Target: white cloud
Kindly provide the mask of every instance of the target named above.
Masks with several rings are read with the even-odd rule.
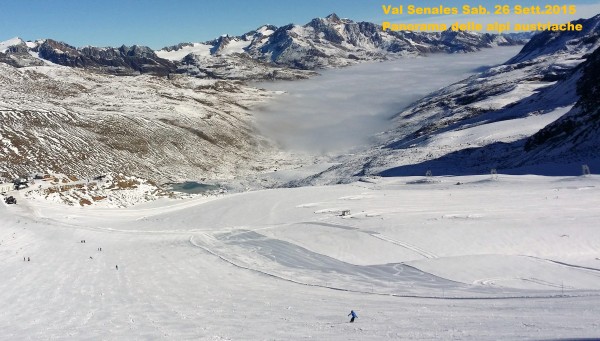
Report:
[[[290,149],[321,153],[347,151],[353,147],[364,145],[373,134],[388,129],[388,118],[400,111],[409,104],[435,90],[464,78],[483,65],[490,66],[504,62],[518,52],[520,46],[489,49],[476,53],[453,55],[432,55],[428,57],[404,59],[381,63],[369,63],[343,69],[325,71],[322,76],[305,81],[266,83],[258,85],[274,90],[284,90],[289,93],[281,96],[264,108],[255,112],[259,127],[263,133]]]

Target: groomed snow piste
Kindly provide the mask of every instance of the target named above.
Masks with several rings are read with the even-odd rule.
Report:
[[[268,190],[182,200],[163,199],[125,209],[89,207],[79,208],[17,196],[18,205],[0,205],[0,303],[0,338],[8,340],[34,339],[181,340],[273,340],[306,339],[322,340],[449,339],[493,340],[590,338],[600,336],[600,232],[600,177],[499,176],[497,180],[482,176],[426,178],[367,178],[349,185]],[[346,316],[352,308],[360,317],[351,325]]]

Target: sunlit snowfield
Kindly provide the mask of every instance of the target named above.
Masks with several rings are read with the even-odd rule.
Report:
[[[378,63],[367,63],[347,68],[322,71],[322,76],[306,80],[290,82],[260,83],[259,86],[269,89],[287,91],[282,96],[255,111],[261,131],[280,143],[285,148],[297,151],[322,153],[346,151],[355,147],[364,146],[373,134],[390,128],[388,119],[408,105],[433,91],[463,79],[488,67],[503,63],[519,52],[522,46],[488,48],[476,53],[456,54],[433,54],[426,57],[406,58]]]
[[[496,181],[484,175],[466,177],[369,179],[349,185],[256,191],[210,199],[165,200],[127,209],[76,208],[18,197],[19,205],[0,205],[0,339],[217,340],[280,340],[297,339],[336,340],[431,339],[512,340],[600,337],[600,232],[600,176],[566,178],[500,175]],[[346,316],[353,308],[360,317],[351,325]]]

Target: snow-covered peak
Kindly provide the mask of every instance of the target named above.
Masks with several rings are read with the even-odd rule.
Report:
[[[16,37],[0,43],[0,63],[4,63],[16,67],[25,67],[30,66],[43,65],[44,63],[33,50],[37,47],[37,44],[33,42],[25,42],[21,39]]]
[[[333,14],[328,15],[325,19],[332,23],[342,23],[342,19],[340,19],[338,15],[335,13],[331,13]]]
[[[274,30],[269,27],[269,25],[263,25],[265,26],[261,26],[257,31],[257,33],[261,34],[263,36],[269,36],[274,33]]]
[[[6,53],[10,47],[18,45],[24,44],[24,42],[21,38],[17,37],[15,37],[8,40],[0,42],[0,53]]]
[[[339,16],[335,13],[332,13],[327,16],[326,15],[326,19],[329,19],[331,21],[338,21],[340,20]]]

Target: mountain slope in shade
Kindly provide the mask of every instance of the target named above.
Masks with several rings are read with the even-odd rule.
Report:
[[[597,49],[578,70],[581,75],[577,83],[577,93],[580,99],[571,111],[556,121],[544,128],[527,140],[525,147],[528,156],[534,159],[547,158],[551,157],[556,158],[577,156],[581,159],[590,158],[599,158],[600,152],[600,49]]]
[[[293,182],[288,185],[346,182],[368,175],[398,176],[403,175],[424,175],[428,169],[435,174],[465,174],[489,172],[490,168],[512,169],[516,172],[550,172],[535,165],[551,163],[558,165],[570,163],[579,165],[571,168],[570,175],[579,172],[581,163],[596,163],[600,159],[598,135],[598,89],[597,85],[598,73],[597,59],[600,40],[596,39],[600,34],[600,15],[581,21],[585,27],[593,28],[575,36],[565,32],[565,36],[543,33],[533,38],[546,52],[532,57],[533,45],[526,45],[520,53],[505,64],[495,67],[426,96],[395,116],[392,121],[395,128],[380,135],[381,146],[341,160],[341,164],[302,181]],[[561,173],[562,167],[552,167]]]
[[[542,117],[546,114],[559,113],[556,117],[533,133],[514,140],[498,141],[485,145],[454,152],[444,156],[437,161],[425,162],[420,167],[412,167],[412,171],[434,166],[448,165],[455,173],[470,169],[482,172],[490,168],[512,169],[517,173],[524,172],[559,173],[578,174],[581,164],[592,164],[596,167],[600,165],[599,114],[598,91],[600,43],[600,14],[590,19],[578,21],[588,28],[575,37],[570,31],[559,34],[542,33],[532,39],[533,44],[527,44],[516,57],[507,62],[507,66],[515,66],[519,69],[525,70],[530,68],[538,73],[537,79],[550,82],[550,86],[542,88],[535,94],[523,100],[509,103],[504,111],[515,117]],[[411,167],[399,167],[383,172],[387,174],[408,171]],[[528,82],[518,81],[516,87],[526,87]],[[540,50],[533,46],[543,46],[544,54],[539,54]],[[503,111],[491,111],[496,116]],[[490,102],[498,101],[498,96]],[[521,121],[513,121],[517,126]],[[532,53],[538,53],[532,59]]]

